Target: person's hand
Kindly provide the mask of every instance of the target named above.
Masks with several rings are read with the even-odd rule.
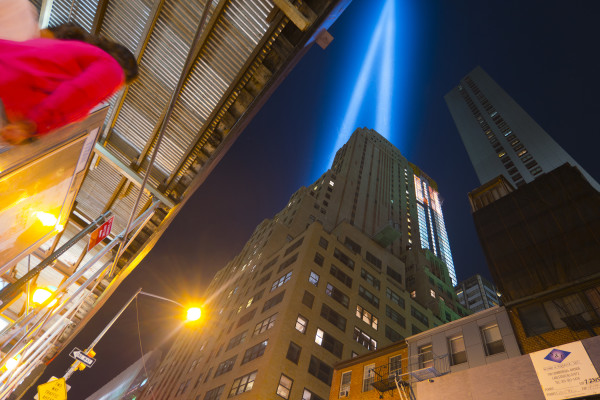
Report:
[[[33,137],[35,130],[35,126],[33,123],[25,121],[21,121],[19,122],[13,123],[6,125],[0,129],[0,138],[12,145],[24,144],[29,138]]]

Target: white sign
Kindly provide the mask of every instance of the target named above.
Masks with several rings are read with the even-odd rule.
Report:
[[[81,362],[87,367],[91,367],[95,363],[96,359],[90,357],[83,352],[79,349],[78,348],[74,348],[70,353],[69,355],[73,358]]]
[[[558,400],[575,398],[589,395],[600,394],[600,378],[581,342],[578,341],[529,354],[533,364],[546,400]]]

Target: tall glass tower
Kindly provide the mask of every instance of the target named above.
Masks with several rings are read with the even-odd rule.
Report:
[[[459,85],[446,94],[445,99],[481,184],[485,183],[501,175],[518,187],[530,182],[541,174],[548,172],[566,163],[577,167],[596,190],[600,190],[600,185],[563,149],[480,67],[477,67],[461,80]]]

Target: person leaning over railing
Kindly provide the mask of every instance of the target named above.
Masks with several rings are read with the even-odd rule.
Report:
[[[4,106],[8,124],[0,128],[0,137],[11,144],[20,144],[33,137],[47,134],[57,128],[85,117],[93,107],[109,97],[123,85],[134,81],[139,73],[134,55],[122,45],[100,38],[89,37],[93,44],[75,40],[37,39],[20,42],[0,40],[0,99]]]

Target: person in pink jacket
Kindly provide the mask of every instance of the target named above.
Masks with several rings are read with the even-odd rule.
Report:
[[[133,81],[138,75],[136,59],[124,46],[99,38],[94,38],[96,45],[76,40],[37,39],[20,42],[0,40],[0,99],[3,103],[8,124],[0,129],[0,136],[6,141],[12,144],[18,144],[35,135],[44,135],[59,127],[84,118],[94,106],[106,99],[121,87],[124,83]]]

